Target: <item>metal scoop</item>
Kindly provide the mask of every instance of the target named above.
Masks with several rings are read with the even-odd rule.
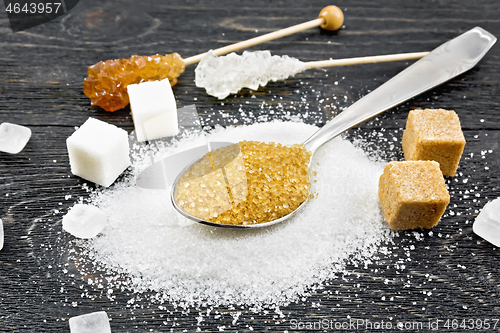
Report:
[[[305,148],[313,154],[322,145],[348,129],[397,105],[448,80],[461,74],[475,66],[496,41],[496,37],[480,27],[476,27],[453,39],[443,44],[369,94],[359,100],[334,118],[304,142]],[[184,172],[190,168],[191,164],[184,168],[173,184],[171,194],[172,203],[181,214],[197,222],[218,227],[247,228],[258,228],[268,226],[285,221],[294,215],[307,204],[307,199],[291,213],[280,218],[265,222],[254,224],[236,224],[238,225],[216,223],[207,221],[203,218],[197,217],[181,209],[175,198],[176,189]]]

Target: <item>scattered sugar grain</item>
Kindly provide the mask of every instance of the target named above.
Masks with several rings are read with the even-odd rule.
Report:
[[[320,195],[309,202],[305,208],[287,222],[266,228],[251,230],[234,230],[209,227],[195,223],[189,223],[175,211],[170,202],[169,191],[144,189],[133,186],[135,178],[124,179],[112,189],[103,189],[93,195],[91,201],[102,209],[109,218],[107,227],[99,237],[81,243],[85,252],[74,254],[81,260],[85,258],[114,276],[128,276],[127,280],[109,278],[108,287],[128,288],[137,293],[152,291],[156,294],[153,299],[160,302],[166,301],[187,306],[202,304],[222,305],[277,306],[300,300],[312,288],[344,271],[345,265],[349,260],[370,262],[370,258],[393,234],[383,221],[377,198],[378,181],[383,169],[383,164],[369,159],[363,151],[346,140],[336,138],[323,147],[314,155],[311,170],[316,173],[311,191]],[[228,129],[216,128],[209,136],[210,140],[235,142],[250,140],[288,144],[300,143],[317,130],[315,126],[298,123],[276,121]],[[192,137],[166,148],[160,155],[166,156],[206,143],[203,137]]]

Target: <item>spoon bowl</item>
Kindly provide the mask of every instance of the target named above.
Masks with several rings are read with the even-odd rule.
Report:
[[[496,37],[480,27],[476,27],[443,44],[369,94],[363,97],[326,124],[303,143],[305,149],[311,153],[311,157],[324,144],[345,131],[409,99],[457,76],[474,67],[496,41]],[[212,226],[234,228],[260,228],[280,223],[289,219],[306,206],[309,196],[292,212],[284,216],[269,221],[253,224],[225,224],[208,221],[204,218],[197,217],[183,209],[176,198],[176,192],[182,178],[188,170],[205,158],[210,165],[211,154],[198,159],[183,169],[174,181],[171,192],[171,199],[174,207],[184,216],[196,222]],[[237,153],[234,158],[215,169],[211,159],[213,174],[219,171],[219,180],[213,180],[227,191],[228,187],[222,182],[229,177],[224,173],[223,167],[232,163],[239,157]]]

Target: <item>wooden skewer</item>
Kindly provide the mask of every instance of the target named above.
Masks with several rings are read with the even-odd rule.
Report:
[[[413,53],[406,53],[386,55],[373,56],[337,59],[318,61],[305,62],[306,69],[321,68],[326,67],[345,66],[352,65],[373,63],[386,62],[419,59],[427,55],[430,52],[415,52]]]
[[[279,38],[319,26],[324,29],[333,31],[338,29],[342,26],[344,17],[342,12],[337,6],[326,6],[320,13],[318,18],[304,23],[298,24],[293,26],[260,36],[244,41],[222,47],[212,51],[218,56],[223,55],[235,51]],[[186,66],[199,62],[206,54],[206,52],[184,59],[183,60]]]

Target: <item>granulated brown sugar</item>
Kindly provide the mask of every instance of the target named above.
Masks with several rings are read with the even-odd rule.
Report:
[[[265,143],[254,141],[242,141],[235,145],[222,148],[212,152],[211,159],[208,154],[193,166],[182,176],[176,189],[175,197],[177,205],[185,212],[200,219],[223,224],[254,224],[272,221],[280,218],[292,212],[306,200],[309,194],[310,184],[308,174],[308,166],[311,155],[303,145],[294,144],[289,146],[273,143]]]

